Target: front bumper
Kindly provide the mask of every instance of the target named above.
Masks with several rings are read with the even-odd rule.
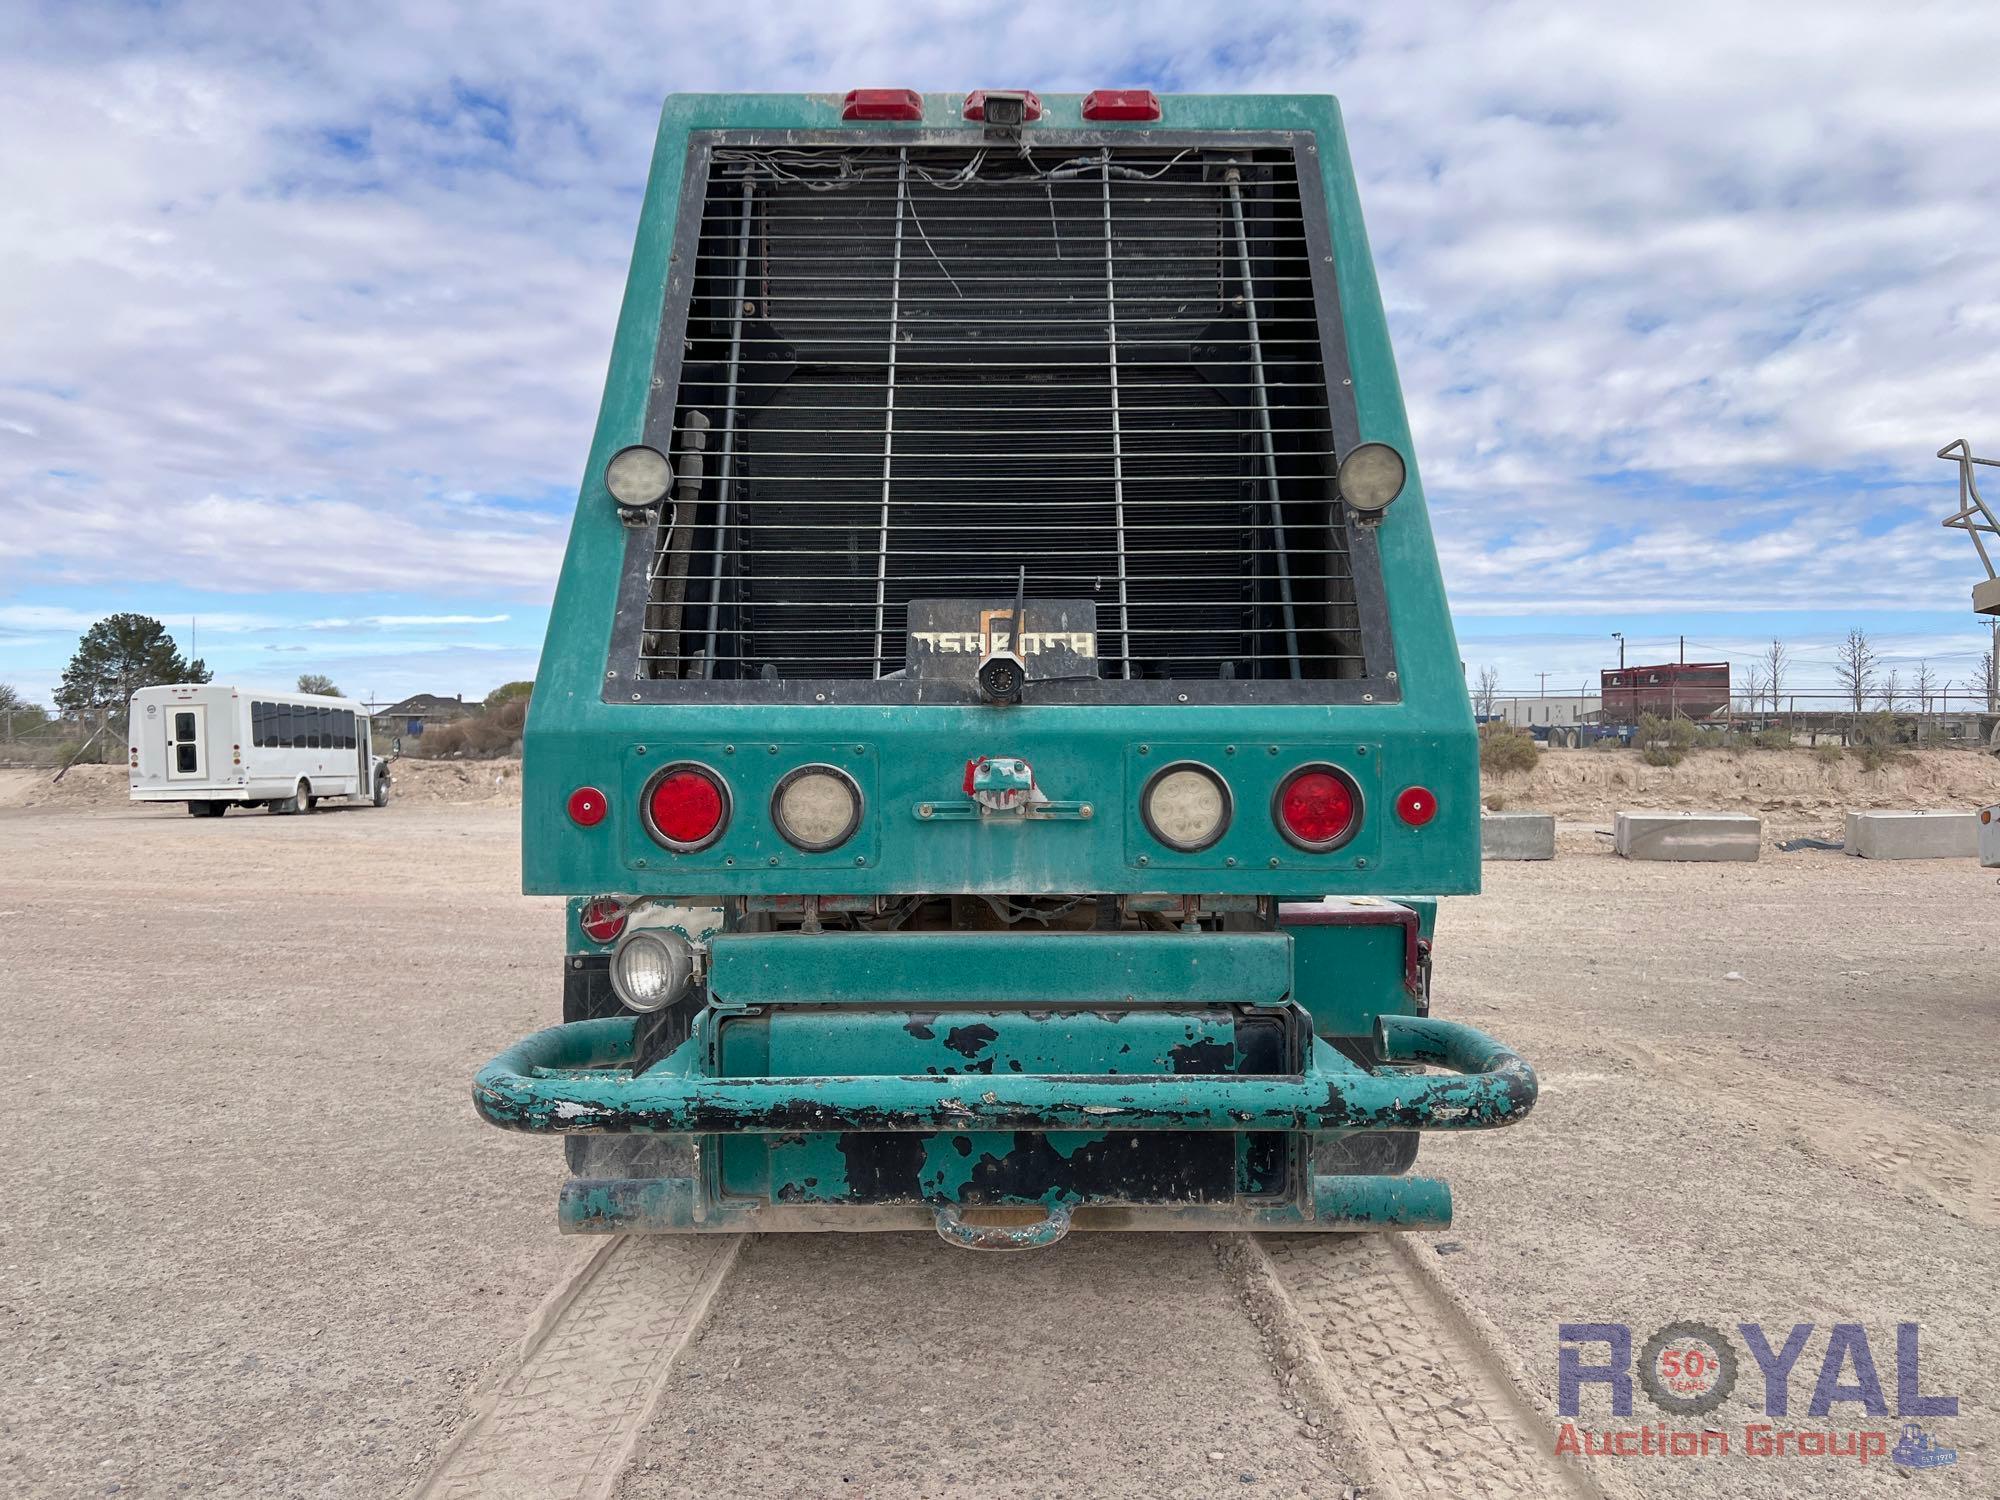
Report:
[[[1315,1037],[1296,1073],[1116,1074],[996,1073],[735,1077],[706,1076],[700,1033],[648,1067],[634,1068],[638,1023],[625,1017],[572,1022],[531,1035],[486,1065],[473,1082],[474,1107],[495,1126],[537,1133],[586,1134],[650,1133],[702,1137],[1011,1132],[1188,1132],[1277,1133],[1303,1139],[1326,1132],[1493,1129],[1517,1123],[1532,1107],[1538,1086],[1530,1065],[1505,1046],[1468,1025],[1425,1017],[1383,1016],[1373,1037],[1384,1071],[1369,1071]],[[1449,1187],[1427,1178],[1315,1177],[1305,1171],[1288,1197],[1187,1204],[1079,1202],[1053,1191],[1029,1224],[973,1225],[955,1200],[846,1206],[729,1200],[698,1177],[575,1181],[564,1193],[560,1222],[569,1231],[653,1230],[667,1232],[899,1227],[929,1223],[955,1242],[993,1249],[1048,1242],[1070,1227],[1352,1229],[1445,1227],[1450,1221]],[[1408,1072],[1409,1064],[1448,1069],[1443,1075]]]

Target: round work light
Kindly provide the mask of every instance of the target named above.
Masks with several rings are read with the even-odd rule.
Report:
[[[1141,799],[1141,817],[1149,832],[1164,845],[1183,852],[1197,852],[1214,844],[1229,827],[1232,800],[1225,780],[1211,768],[1193,761],[1164,766],[1147,784]]]
[[[672,481],[672,468],[666,456],[647,445],[632,445],[615,453],[606,466],[605,482],[614,499],[622,508],[643,509],[656,506],[667,497]]]
[[[675,931],[656,928],[640,928],[629,933],[614,952],[610,965],[610,978],[617,997],[628,1009],[642,1013],[656,1011],[684,995],[692,978],[693,960],[691,945]]]
[[[1403,458],[1392,446],[1378,442],[1367,442],[1354,447],[1340,462],[1337,473],[1337,484],[1340,495],[1352,509],[1365,515],[1378,514],[1399,496],[1406,481],[1406,468]]]
[[[799,767],[786,775],[774,790],[771,806],[772,821],[786,840],[805,852],[822,852],[836,848],[850,839],[860,825],[863,803],[858,786],[847,773],[831,765],[813,764]]]

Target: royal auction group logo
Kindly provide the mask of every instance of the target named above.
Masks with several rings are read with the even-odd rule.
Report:
[[[1618,1458],[1833,1458],[1865,1464],[1883,1460],[1918,1471],[1953,1464],[1958,1454],[1930,1433],[1921,1420],[1958,1416],[1958,1396],[1924,1393],[1921,1378],[1920,1324],[1906,1322],[1895,1325],[1892,1403],[1866,1326],[1835,1322],[1820,1336],[1818,1324],[1796,1322],[1778,1340],[1761,1323],[1737,1323],[1734,1338],[1712,1323],[1681,1320],[1664,1325],[1636,1346],[1631,1326],[1620,1323],[1563,1323],[1558,1328],[1558,1410],[1564,1421],[1555,1446],[1557,1454]],[[1601,1387],[1614,1419],[1633,1416],[1635,1386],[1664,1418],[1634,1426],[1587,1427],[1579,1424],[1587,1387]],[[1763,1414],[1734,1428],[1695,1421],[1719,1410],[1746,1378],[1758,1383],[1744,1388],[1745,1401]],[[1793,1417],[1793,1380],[1814,1374],[1802,1424]]]

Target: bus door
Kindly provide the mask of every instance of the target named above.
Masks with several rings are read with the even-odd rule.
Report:
[[[205,705],[173,705],[166,714],[167,750],[167,775],[169,779],[194,780],[206,779],[205,750]]]
[[[372,792],[371,775],[372,763],[369,721],[367,717],[357,713],[352,716],[356,731],[354,738],[357,756],[357,787],[360,794],[366,796]]]

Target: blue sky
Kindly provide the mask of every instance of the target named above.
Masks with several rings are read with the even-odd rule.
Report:
[[[678,89],[819,90],[866,84],[1333,92],[1342,97],[1465,658],[1516,688],[1575,686],[1614,657],[1619,629],[1636,657],[1748,655],[1783,638],[1800,688],[1830,683],[1833,642],[1858,624],[1904,673],[1971,678],[1987,637],[1965,608],[1977,559],[1938,519],[1956,503],[1953,471],[1930,455],[1958,435],[2000,451],[2000,88],[2000,8],[1985,3],[1371,6],[1224,3],[899,5],[873,0],[638,6],[169,4],[10,6],[0,21],[0,679],[43,701],[90,620],[122,608],[157,614],[226,678],[257,685],[324,670],[352,693],[475,693],[532,672],[603,374],[660,96]]]

